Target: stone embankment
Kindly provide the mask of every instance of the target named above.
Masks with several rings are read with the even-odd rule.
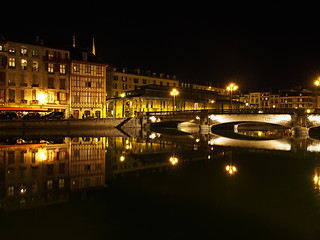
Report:
[[[6,121],[2,120],[0,122],[0,129],[4,130],[5,129],[71,129],[69,128],[76,129],[100,129],[120,127],[128,128],[129,127],[141,127],[139,119],[133,118],[102,118],[100,119],[77,119],[55,120],[45,120],[41,119],[25,120],[10,120]]]

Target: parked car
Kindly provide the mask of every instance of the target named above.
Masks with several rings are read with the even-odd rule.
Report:
[[[19,118],[17,114],[18,113],[12,112],[2,112],[4,113],[0,113],[0,119],[4,119],[11,120],[17,119]]]
[[[52,112],[46,115],[41,117],[41,119],[64,119],[65,117],[63,112]]]
[[[40,114],[35,112],[31,112],[33,113],[29,113],[23,116],[22,119],[40,119]]]

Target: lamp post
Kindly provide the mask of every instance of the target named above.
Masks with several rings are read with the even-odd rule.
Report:
[[[319,76],[318,80],[315,81],[314,84],[316,87],[316,109],[318,109],[318,88],[320,84],[320,78]]]
[[[238,89],[238,86],[233,83],[232,83],[228,86],[227,87],[227,91],[230,91],[230,108],[232,111],[232,92]]]
[[[125,113],[124,106],[124,99],[126,95],[125,93],[121,93],[121,95],[120,95],[122,99],[122,116],[123,118]]]
[[[178,94],[179,96],[179,91],[178,91],[175,89],[173,89],[170,93],[171,96],[173,96],[173,113],[176,109],[175,102],[175,98]]]

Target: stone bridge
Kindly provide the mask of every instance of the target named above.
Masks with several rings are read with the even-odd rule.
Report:
[[[191,111],[177,112],[166,112],[148,113],[148,118],[153,119],[154,122],[176,121],[182,123],[193,123],[194,125],[211,127],[211,126],[228,123],[246,123],[250,122],[255,123],[259,123],[274,124],[290,128],[292,129],[294,134],[298,133],[303,135],[308,134],[309,129],[311,128],[320,126],[320,114],[308,114],[304,111],[292,109],[271,109],[265,110],[253,109],[246,110],[248,109],[239,110],[231,112],[213,109],[211,110]]]

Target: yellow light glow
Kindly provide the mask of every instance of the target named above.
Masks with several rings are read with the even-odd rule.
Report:
[[[178,91],[175,89],[173,89],[170,93],[171,96],[175,96],[179,95],[179,91]]]
[[[319,86],[320,85],[320,81],[318,80],[317,80],[313,83],[317,86]]]
[[[120,95],[123,99],[125,97],[125,93],[121,93]]]
[[[47,153],[46,149],[39,149],[38,152],[39,156],[38,154],[39,158],[38,157],[39,161],[46,161],[47,159]]]
[[[123,156],[122,157],[121,155],[120,160],[122,163],[125,159],[125,157]]]
[[[42,93],[37,96],[37,97],[40,104],[43,104],[47,102],[47,94]]]
[[[260,131],[258,131],[258,136],[262,136],[262,132]]]
[[[309,109],[307,109],[307,113],[310,113],[312,111]]]
[[[170,161],[172,165],[174,165],[178,163],[178,159],[175,157],[170,157]]]
[[[238,86],[236,84],[232,83],[228,86],[227,87],[226,89],[229,91],[234,91],[238,89]]]

